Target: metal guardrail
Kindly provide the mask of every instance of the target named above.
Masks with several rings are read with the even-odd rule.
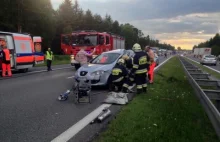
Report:
[[[206,112],[220,140],[220,81],[218,80],[213,80],[210,78],[210,74],[204,73],[197,67],[186,60],[183,57],[179,57],[180,60],[183,66],[186,73],[191,84],[194,88],[196,92],[196,94],[199,100]],[[211,87],[211,89],[202,89],[205,87]]]

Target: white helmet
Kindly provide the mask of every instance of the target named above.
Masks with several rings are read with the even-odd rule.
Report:
[[[135,52],[141,51],[142,50],[140,44],[136,43],[135,45],[134,43],[132,50]]]
[[[119,59],[117,63],[122,64],[126,63],[125,62],[125,60],[121,58],[122,59]]]

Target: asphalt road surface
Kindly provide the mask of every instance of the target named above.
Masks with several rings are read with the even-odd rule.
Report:
[[[210,65],[206,65],[209,66],[211,68],[215,69],[216,70],[220,71],[220,63],[219,60],[216,66]],[[186,56],[189,58],[200,63],[200,59],[196,58],[195,58],[192,56]]]
[[[107,94],[105,90],[101,89],[92,91],[92,104],[73,104],[74,97],[70,95],[69,100],[63,102],[57,101],[57,97],[62,93],[71,87],[73,83],[73,79],[71,78],[74,74],[74,69],[66,69],[49,72],[43,72],[20,77],[3,80],[0,80],[0,129],[1,127],[0,136],[0,141],[3,142],[47,142],[52,140],[73,125],[79,121],[87,115],[92,111],[99,107],[102,102],[106,97]],[[86,128],[81,131],[73,138],[69,141],[83,141],[91,136],[91,134],[95,134],[99,130],[103,124],[92,126],[86,126]],[[113,112],[121,108],[118,106],[114,106]],[[160,57],[160,62],[162,62],[166,59]]]

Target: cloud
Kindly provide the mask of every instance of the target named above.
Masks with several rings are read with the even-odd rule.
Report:
[[[93,13],[97,13],[105,17],[105,14],[110,14],[114,20],[117,20],[122,23],[126,23],[127,22],[132,24],[143,31],[147,35],[149,34],[151,37],[156,38],[162,41],[179,46],[181,45],[186,48],[191,48],[193,45],[208,39],[216,33],[220,31],[220,10],[219,6],[220,4],[220,0],[78,0],[81,7],[85,10],[90,9]],[[54,7],[57,8],[58,6],[64,0],[51,0]]]

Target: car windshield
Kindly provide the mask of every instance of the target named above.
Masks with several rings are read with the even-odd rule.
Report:
[[[208,58],[215,58],[215,56],[213,55],[209,55],[204,57]]]
[[[97,44],[97,35],[73,35],[72,38],[72,45],[75,46],[82,46],[86,45],[89,46],[96,46]]]
[[[117,60],[120,55],[119,53],[104,53],[98,56],[93,60],[89,63],[96,64],[110,64]]]

